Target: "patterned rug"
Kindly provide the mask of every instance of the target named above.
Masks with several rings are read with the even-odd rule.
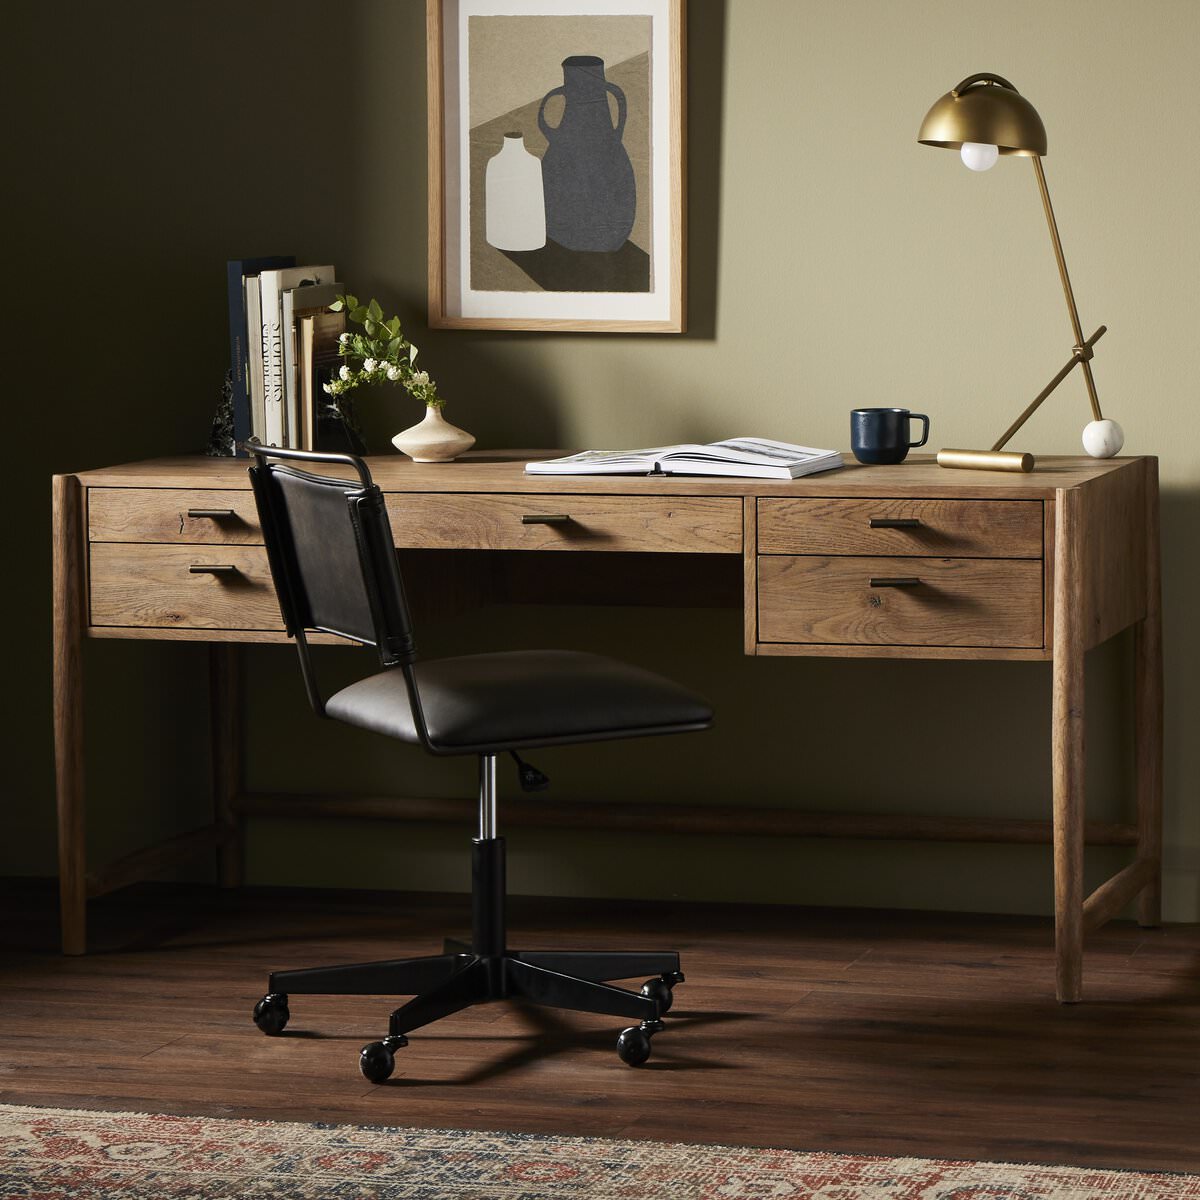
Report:
[[[583,1200],[1096,1200],[1200,1200],[1200,1176],[992,1163],[977,1163],[520,1134],[344,1126],[0,1106],[0,1200],[428,1200],[539,1200],[550,1197]]]

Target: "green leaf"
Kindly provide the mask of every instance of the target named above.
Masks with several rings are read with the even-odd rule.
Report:
[[[399,336],[401,327],[400,318],[397,316],[393,316],[386,324],[389,331],[394,335]]]
[[[348,309],[352,310],[359,307],[358,299],[354,296],[348,293],[344,298]]]
[[[377,300],[371,299],[368,310],[371,317],[376,321],[382,321],[383,317],[382,309]]]
[[[351,320],[359,324],[364,324],[369,316],[369,309],[363,306],[356,306],[350,314]]]
[[[410,344],[409,349],[409,358],[410,364],[415,364],[418,353],[418,347],[414,344]]]
[[[364,323],[365,330],[368,336],[373,338],[378,335],[379,327],[376,321],[368,317]]]
[[[403,339],[399,337],[394,337],[388,342],[387,354],[390,359],[394,359],[397,355],[402,346]]]
[[[344,310],[345,306],[344,298],[340,297],[328,306],[331,312],[340,312]]]

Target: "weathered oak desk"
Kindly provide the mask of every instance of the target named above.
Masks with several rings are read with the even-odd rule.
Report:
[[[372,459],[402,555],[425,557],[409,581],[435,579],[438,607],[465,596],[668,603],[696,594],[742,607],[747,655],[1034,660],[1052,662],[1053,821],[876,816],[757,808],[597,803],[557,807],[506,804],[507,821],[646,830],[1053,843],[1058,996],[1066,1002],[1081,998],[1082,938],[1136,898],[1144,925],[1159,921],[1161,828],[1161,663],[1157,460],[1043,459],[1031,476],[942,470],[923,455],[896,467],[848,467],[793,482],[674,477],[528,477],[522,463],[547,452],[510,452],[424,466],[396,457]],[[63,944],[65,953],[84,952],[86,899],[144,877],[175,857],[221,847],[223,880],[238,881],[240,822],[246,813],[468,820],[468,806],[406,798],[256,796],[242,792],[239,770],[236,643],[284,641],[243,461],[190,457],[142,462],[54,478],[55,721]],[[198,640],[212,642],[214,823],[90,874],[85,861],[82,646],[86,637]],[[1084,651],[1132,625],[1135,629],[1136,823],[1086,822],[1084,811]],[[1133,862],[1085,898],[1082,868],[1085,841],[1132,846]],[[553,562],[570,570],[539,573],[534,587],[527,567]]]

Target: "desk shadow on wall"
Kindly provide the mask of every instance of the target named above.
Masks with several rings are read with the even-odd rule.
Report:
[[[1196,597],[1200,590],[1200,489],[1166,489],[1161,496],[1164,664],[1164,895],[1168,919],[1200,921],[1200,807],[1196,802],[1200,772],[1200,739],[1196,738],[1197,714],[1200,710],[1200,626],[1196,619]]]
[[[676,678],[713,698],[719,718],[712,732],[672,744],[655,739],[538,752],[537,763],[556,780],[550,806],[595,799],[973,816],[1050,817],[1050,669],[1046,663],[1018,663],[746,658],[741,653],[738,561],[726,578],[713,576],[710,562],[665,564],[673,578],[646,579],[649,596],[688,596],[695,608],[617,607],[637,556],[599,555],[607,584],[578,595],[558,575],[580,565],[575,554],[541,567],[516,553],[492,564],[484,582],[503,578],[499,605],[452,578],[463,556],[421,552],[424,561],[407,563],[414,586],[423,578],[436,587],[439,609],[418,623],[424,652],[430,656],[551,645],[611,654]],[[521,832],[513,873],[518,890],[554,894],[690,897],[1047,913],[1052,903],[1047,847],[837,843],[827,841],[603,836],[582,839],[574,832],[551,829]],[[270,763],[268,786],[434,796],[470,796],[474,788],[473,763],[441,761],[377,737],[313,720],[305,707],[292,656],[256,646],[263,660],[250,726],[257,746],[288,747]],[[1166,844],[1168,920],[1195,920],[1200,814],[1187,799],[1200,767],[1200,748],[1190,736],[1200,696],[1200,638],[1185,603],[1200,582],[1193,541],[1200,524],[1200,493],[1180,491],[1163,494],[1167,683]],[[462,888],[461,828],[327,826],[309,830],[284,824],[259,837],[252,865],[257,881],[356,886]],[[1132,634],[1128,631],[1088,654],[1088,816],[1098,820],[1129,820],[1135,786],[1130,720],[1133,689]],[[371,669],[369,655],[332,649],[319,655],[330,689]],[[1089,885],[1123,867],[1127,851],[1093,847],[1088,852]],[[246,757],[255,774],[271,759],[264,753]],[[669,878],[656,870],[664,855],[672,857]]]

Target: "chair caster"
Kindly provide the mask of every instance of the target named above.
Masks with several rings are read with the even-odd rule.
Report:
[[[659,1017],[663,1016],[671,1009],[673,1002],[673,985],[685,981],[682,972],[669,972],[645,981],[640,990],[641,995],[657,1000],[659,1008]]]
[[[373,1083],[384,1083],[392,1074],[395,1066],[394,1051],[408,1045],[408,1039],[402,1035],[392,1035],[382,1040],[365,1045],[360,1053],[359,1064],[360,1071],[367,1080]]]
[[[256,1004],[253,1013],[253,1021],[261,1031],[269,1036],[278,1036],[287,1025],[290,1015],[287,995],[283,993],[268,993]]]
[[[639,1026],[628,1027],[618,1036],[617,1047],[618,1057],[629,1066],[640,1066],[649,1059],[651,1050],[650,1037],[664,1028],[661,1020],[643,1021]]]

